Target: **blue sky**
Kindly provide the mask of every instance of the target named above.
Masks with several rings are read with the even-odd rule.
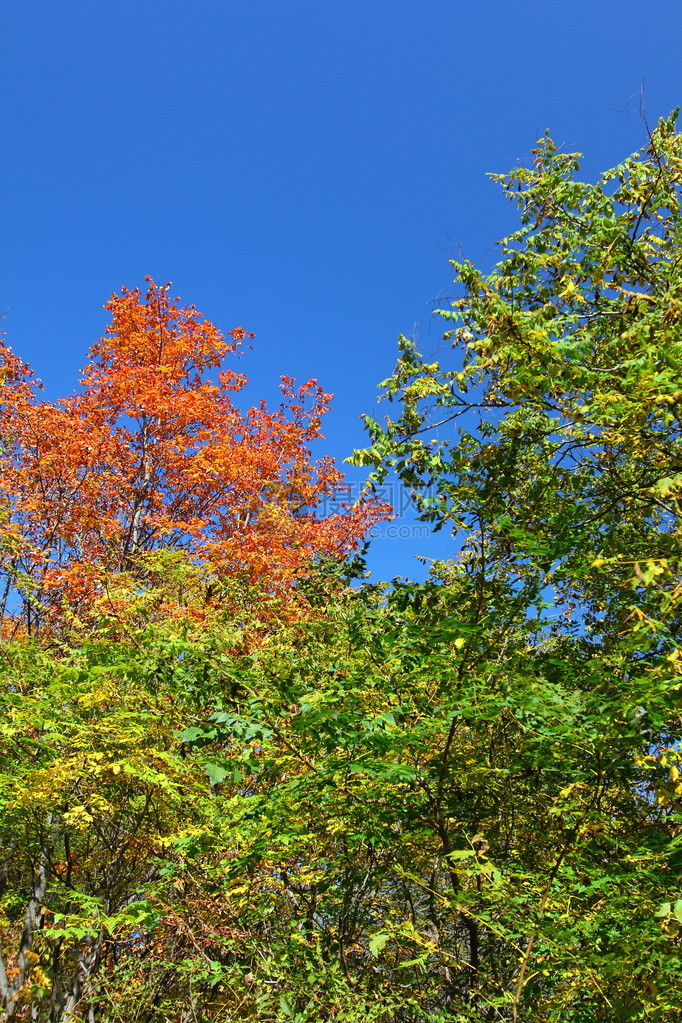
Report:
[[[279,374],[316,378],[336,396],[324,450],[341,460],[364,441],[359,414],[376,411],[376,384],[392,371],[398,333],[416,334],[426,352],[437,347],[441,331],[430,311],[450,289],[449,259],[460,254],[486,266],[495,260],[494,242],[514,225],[514,213],[485,175],[523,163],[536,138],[548,127],[561,147],[585,152],[584,173],[591,178],[643,144],[646,132],[639,114],[640,86],[650,121],[682,102],[682,11],[678,0],[658,0],[647,8],[630,0],[480,2],[383,0],[343,1],[120,0],[116,4],[76,0],[16,0],[3,5],[1,35],[4,227],[0,301],[9,342],[44,381],[49,398],[72,391],[87,348],[107,324],[101,304],[122,285],[142,285],[146,274],[173,282],[173,289],[224,329],[242,325],[258,335],[239,367],[252,380],[248,396],[275,401]],[[447,553],[449,542],[441,533],[437,540],[385,538],[374,542],[369,564],[380,577],[421,573],[414,554]]]

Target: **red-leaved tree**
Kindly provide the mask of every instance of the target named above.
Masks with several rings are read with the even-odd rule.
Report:
[[[104,305],[113,316],[105,336],[91,347],[78,394],[52,403],[39,400],[28,370],[7,348],[2,349],[0,431],[2,446],[0,565],[4,574],[2,614],[32,631],[66,606],[79,613],[101,594],[103,584],[119,573],[143,574],[144,554],[164,548],[184,551],[191,562],[208,566],[214,578],[238,577],[277,594],[289,589],[317,556],[340,558],[358,546],[374,521],[386,517],[388,509],[370,501],[343,508],[337,502],[343,479],[330,458],[312,460],[309,444],[321,436],[320,423],[331,399],[313,379],[297,388],[290,377],[282,377],[283,404],[274,412],[261,403],[245,412],[236,407],[232,396],[246,385],[246,377],[221,365],[250,334],[239,328],[225,336],[192,307],[170,300],[168,288],[148,279],[148,293],[125,289]],[[324,501],[336,500],[336,512],[322,515]]]

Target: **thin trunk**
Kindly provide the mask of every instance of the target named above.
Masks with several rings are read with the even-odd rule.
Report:
[[[3,627],[6,609],[11,583],[11,579],[9,570],[7,571],[6,580],[3,589],[2,596],[0,599],[0,638],[2,637]]]
[[[61,1023],[73,1023],[75,1012],[83,995],[83,990],[86,982],[98,965],[104,937],[103,931],[90,948],[82,952],[77,965],[72,986],[64,1004],[61,1016]]]
[[[461,906],[458,911],[458,918],[467,931],[469,944],[469,964],[474,975],[478,973],[480,966],[480,939],[478,922],[467,913]],[[438,809],[434,821],[447,862],[447,869],[453,893],[457,895],[461,889],[459,876],[453,865],[449,856],[453,851],[452,845],[447,827],[441,816]]]
[[[150,422],[144,416],[141,428],[141,458],[135,490],[133,504],[133,512],[123,552],[123,567],[138,549],[142,518],[149,491],[152,475],[152,463],[149,450],[154,422]]]
[[[60,938],[56,944],[53,952],[52,963],[52,981],[48,1014],[48,1023],[55,1023],[58,1019],[61,1007],[61,968],[60,964],[61,958],[61,947],[62,943]]]
[[[0,871],[0,897],[4,892],[7,882],[8,875],[14,853],[16,849],[17,843],[16,837],[12,837],[2,868]]]
[[[42,852],[38,868],[35,875],[31,897],[27,906],[15,969],[11,981],[8,977],[1,946],[0,950],[0,996],[7,1018],[10,1019],[16,1007],[19,992],[27,980],[32,966],[32,952],[35,932],[39,929],[42,921],[42,903],[47,889],[48,879],[48,867],[52,849],[51,845]]]

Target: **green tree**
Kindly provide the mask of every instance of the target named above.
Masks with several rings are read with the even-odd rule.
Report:
[[[251,806],[240,826],[242,848],[232,859],[225,881],[240,903],[240,918],[268,952],[249,966],[256,990],[283,989],[297,1019],[326,1018],[306,978],[319,975],[312,962],[339,963],[351,997],[351,1019],[361,1019],[368,1001],[382,1005],[386,1020],[662,1020],[679,1018],[679,855],[674,814],[663,791],[671,775],[661,758],[649,758],[650,744],[623,688],[645,692],[656,718],[671,699],[667,680],[642,665],[601,653],[579,636],[548,637],[543,615],[520,615],[514,596],[479,603],[476,585],[450,568],[422,587],[406,584],[388,593],[370,588],[327,603],[325,618],[264,645],[240,676],[244,689],[231,708],[223,705],[187,738],[218,743],[210,753],[226,779],[248,762]]]
[[[539,140],[534,166],[495,177],[521,210],[521,228],[502,242],[502,259],[488,275],[465,262],[454,264],[463,294],[441,315],[451,326],[443,336],[456,349],[452,362],[428,361],[403,337],[396,372],[383,384],[387,399],[399,402],[399,416],[368,424],[374,444],[355,458],[374,467],[376,479],[393,470],[416,495],[423,519],[453,527],[460,550],[452,563],[435,569],[456,598],[452,613],[485,640],[466,644],[459,686],[476,683],[480,700],[496,708],[488,730],[490,740],[511,713],[513,739],[502,760],[514,765],[509,794],[499,800],[497,828],[511,807],[517,826],[524,787],[533,789],[532,843],[518,860],[521,845],[486,841],[492,860],[511,859],[512,875],[530,887],[514,909],[514,946],[504,977],[494,1011],[515,1019],[675,1019],[679,1013],[670,978],[680,969],[679,811],[680,807],[680,499],[682,492],[680,298],[682,294],[682,142],[673,117],[660,122],[645,148],[592,184],[577,181],[578,156],[558,153],[550,138]],[[461,721],[469,728],[477,719],[457,711],[442,750],[443,783],[456,762]],[[480,933],[471,946],[472,997],[488,971]],[[656,967],[657,910],[668,949]],[[480,751],[505,748],[478,738]]]
[[[72,634],[73,649],[45,651],[24,640],[4,645],[0,670],[0,975],[0,1018],[68,1021],[94,1009],[106,995],[100,981],[119,961],[145,953],[149,929],[163,918],[170,882],[164,882],[163,860],[173,861],[175,846],[205,824],[210,789],[201,767],[187,762],[177,739],[196,688],[204,648],[184,623],[185,631],[143,629],[90,642]]]

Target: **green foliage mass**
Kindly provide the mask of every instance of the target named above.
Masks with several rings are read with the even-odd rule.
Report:
[[[660,122],[646,148],[591,185],[577,181],[578,161],[542,138],[533,165],[497,179],[520,208],[521,228],[502,242],[501,262],[487,275],[467,263],[454,264],[462,295],[445,311],[445,356],[428,361],[403,337],[396,369],[383,387],[396,415],[368,423],[371,445],[355,456],[379,481],[392,471],[413,491],[424,520],[453,531],[454,558],[434,565],[427,583],[356,584],[323,564],[301,586],[302,618],[293,622],[259,621],[255,595],[235,595],[205,611],[206,571],[178,561],[157,569],[154,589],[128,589],[125,613],[40,646],[16,639],[2,651],[0,743],[0,992],[6,1020],[213,1023],[232,1020],[433,1023],[677,1023],[682,1016],[682,835],[680,599],[682,216],[682,140],[672,118]],[[187,613],[164,618],[164,586],[176,589],[182,577]]]

